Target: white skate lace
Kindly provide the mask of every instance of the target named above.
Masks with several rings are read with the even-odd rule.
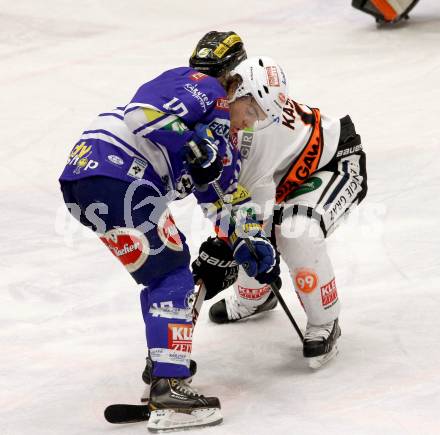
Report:
[[[314,341],[321,340],[323,341],[328,338],[332,330],[334,325],[334,321],[329,322],[323,325],[316,326],[309,324],[307,324],[305,335],[304,339],[308,341]]]
[[[187,395],[194,396],[201,396],[198,392],[187,384],[186,384],[184,380],[180,379],[176,379],[177,382],[174,387],[177,391]]]
[[[225,297],[225,301],[228,318],[231,320],[239,319],[250,316],[256,311],[256,307],[249,307],[243,304],[239,303],[235,295],[236,294],[230,294]]]

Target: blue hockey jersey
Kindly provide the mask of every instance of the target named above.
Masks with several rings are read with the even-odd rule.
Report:
[[[230,192],[235,190],[240,164],[239,151],[229,140],[229,111],[226,92],[216,79],[187,67],[179,67],[165,72],[140,87],[128,105],[100,114],[84,132],[70,153],[67,164],[60,178],[61,181],[75,180],[86,177],[101,175],[119,179],[129,182],[138,179],[146,179],[153,182],[163,195],[173,191],[172,199],[181,199],[194,191],[194,187],[183,161],[183,146],[195,136],[193,131],[195,124],[200,123],[208,125],[212,132],[220,155],[223,159],[224,169],[220,181],[223,190]],[[195,192],[199,203],[212,203],[218,198],[211,187],[204,192]]]

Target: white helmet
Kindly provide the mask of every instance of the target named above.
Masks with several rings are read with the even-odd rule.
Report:
[[[264,56],[247,58],[231,71],[232,75],[237,74],[241,76],[243,82],[238,87],[231,101],[238,99],[236,98],[252,95],[267,117],[264,121],[259,121],[253,129],[258,130],[264,128],[275,122],[279,121],[287,97],[288,89],[286,77],[282,69],[272,58]]]

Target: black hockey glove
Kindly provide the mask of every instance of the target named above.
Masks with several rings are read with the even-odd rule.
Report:
[[[219,178],[223,169],[222,160],[218,153],[217,147],[214,142],[214,137],[208,126],[201,124],[197,124],[194,130],[195,134],[192,140],[197,144],[202,156],[201,158],[196,158],[188,144],[185,148],[185,158],[184,158],[188,171],[196,185],[201,186],[211,183]]]
[[[220,239],[210,237],[200,245],[198,258],[192,264],[192,270],[194,281],[197,284],[199,280],[203,281],[207,291],[205,299],[209,300],[223,290],[229,287],[237,280],[238,274],[238,265],[234,259],[232,251],[228,244]]]

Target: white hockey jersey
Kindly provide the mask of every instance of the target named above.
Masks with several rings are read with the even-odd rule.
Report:
[[[328,164],[336,153],[340,134],[340,119],[324,116],[316,109],[312,109],[305,105],[299,104],[288,98],[280,122],[260,131],[253,132],[241,131],[238,136],[238,145],[240,149],[242,158],[242,166],[239,178],[239,183],[251,192],[259,217],[264,220],[271,215],[276,199],[277,187],[298,159],[305,159],[305,166],[299,169],[299,173],[305,181],[312,173]],[[306,153],[314,132],[318,134],[318,130],[320,134],[320,149],[313,162],[308,158]]]

